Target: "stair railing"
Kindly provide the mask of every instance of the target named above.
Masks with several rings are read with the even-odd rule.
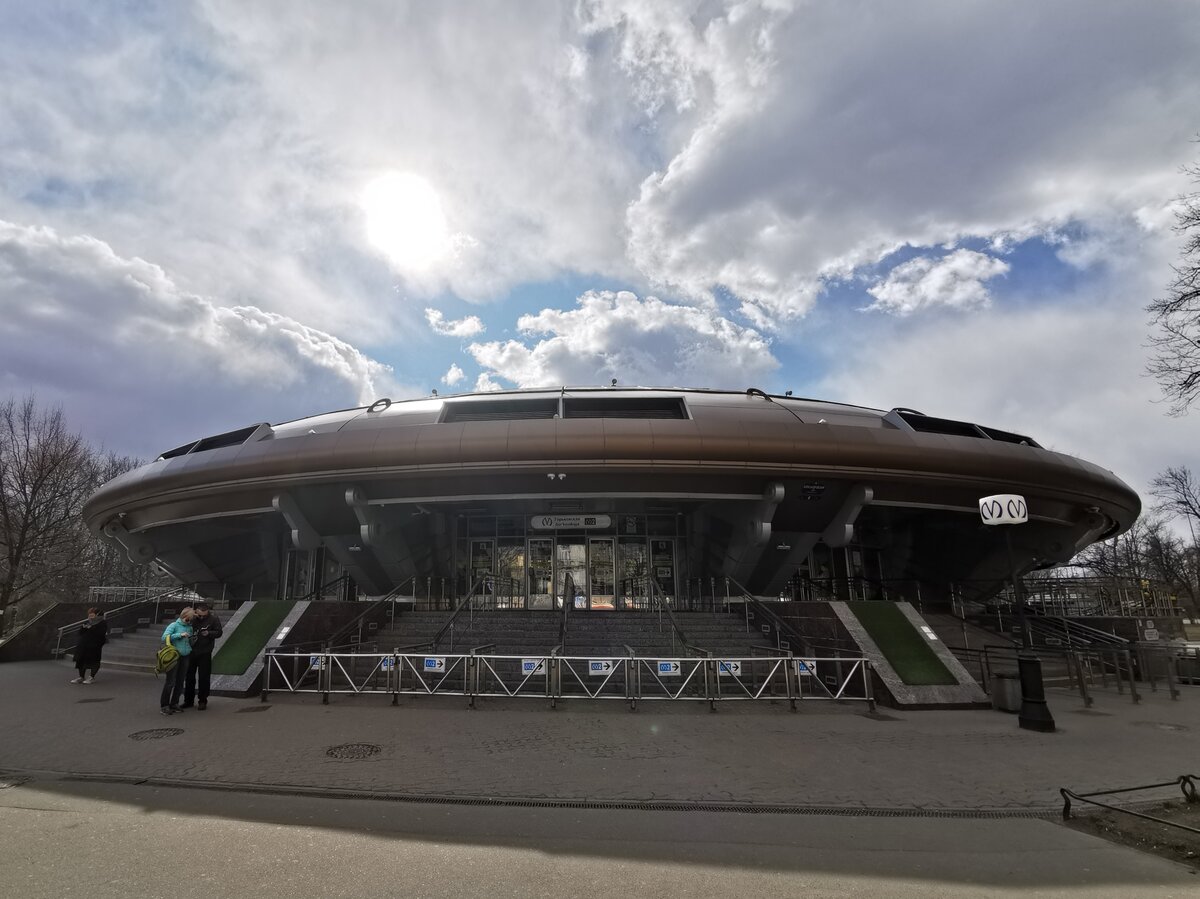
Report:
[[[655,578],[648,577],[649,591],[649,596],[659,612],[660,628],[662,615],[665,614],[669,622],[672,634],[672,651],[674,651],[674,642],[677,637],[683,651],[705,658],[711,658],[713,654],[708,650],[693,644],[687,637],[675,616],[670,603],[665,594],[659,586]]]

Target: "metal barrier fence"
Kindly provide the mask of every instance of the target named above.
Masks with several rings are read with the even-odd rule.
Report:
[[[558,655],[556,650],[546,654],[508,655],[477,653],[447,653],[283,652],[267,651],[261,700],[266,702],[271,691],[320,694],[325,704],[333,694],[390,696],[394,706],[402,695],[446,695],[466,697],[472,707],[478,697],[547,699],[553,709],[563,699],[624,701],[634,710],[641,701],[706,701],[714,711],[719,701],[788,700],[793,711],[799,701],[862,701],[875,708],[869,664],[865,657],[800,658],[785,654],[742,658],[646,658],[632,655],[603,658]]]
[[[1128,693],[1133,704],[1142,701],[1142,687],[1149,686],[1150,692],[1158,692],[1160,682],[1174,701],[1182,696],[1179,685],[1200,682],[1200,658],[1183,650],[1170,647],[1132,644],[1128,648],[1100,647],[1085,649],[1055,649],[1038,647],[1032,652],[1044,662],[1057,663],[1068,688],[1078,692],[1085,708],[1093,705],[1092,691],[1114,685],[1119,696]],[[1015,646],[991,645],[980,648],[948,647],[968,669],[978,669],[977,680],[986,693],[991,693],[994,675],[1008,675],[1016,670],[1019,651]]]

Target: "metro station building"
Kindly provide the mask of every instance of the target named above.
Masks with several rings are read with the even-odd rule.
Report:
[[[1064,563],[1085,546],[1128,529],[1141,510],[1138,495],[1112,473],[1094,464],[1041,447],[1035,438],[986,424],[944,419],[903,408],[879,410],[749,390],[574,388],[563,387],[378,402],[275,425],[261,423],[185,443],[104,486],[87,503],[84,515],[92,530],[209,595],[243,599],[346,598],[398,594],[428,597],[449,606],[471,592],[492,591],[512,608],[640,609],[653,586],[680,608],[695,607],[734,588],[759,596],[820,599],[923,598],[935,602],[957,583],[983,595],[998,588],[1011,570],[1002,537],[979,520],[979,497],[1014,492],[1027,497],[1030,521],[1012,532],[1017,568],[1026,571]]]

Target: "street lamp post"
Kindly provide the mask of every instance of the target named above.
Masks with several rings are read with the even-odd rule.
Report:
[[[1022,696],[1022,702],[1018,720],[1020,728],[1044,732],[1055,732],[1055,723],[1045,699],[1045,693],[1040,660],[1033,652],[1027,620],[1025,598],[1012,547],[1011,528],[1028,522],[1028,507],[1022,495],[1000,494],[979,499],[979,509],[983,524],[991,526],[1003,526],[1015,601],[1017,608],[1017,619],[1021,634],[1021,647],[1018,653],[1018,666]]]

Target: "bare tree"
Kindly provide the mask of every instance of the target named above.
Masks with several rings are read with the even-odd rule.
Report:
[[[1158,381],[1161,389],[1171,404],[1171,413],[1177,415],[1185,413],[1200,395],[1200,191],[1180,197],[1180,207],[1175,228],[1184,238],[1181,262],[1174,267],[1175,277],[1164,297],[1157,299],[1146,308],[1151,317],[1153,355],[1148,364],[1148,370]],[[1200,182],[1200,165],[1185,169],[1195,184]]]
[[[12,398],[0,403],[0,636],[6,631],[10,608],[42,590],[53,587],[76,567],[88,544],[88,536],[79,519],[83,502],[96,485],[97,473],[93,453],[81,436],[68,430],[61,408],[41,409],[32,394],[19,401]]]

